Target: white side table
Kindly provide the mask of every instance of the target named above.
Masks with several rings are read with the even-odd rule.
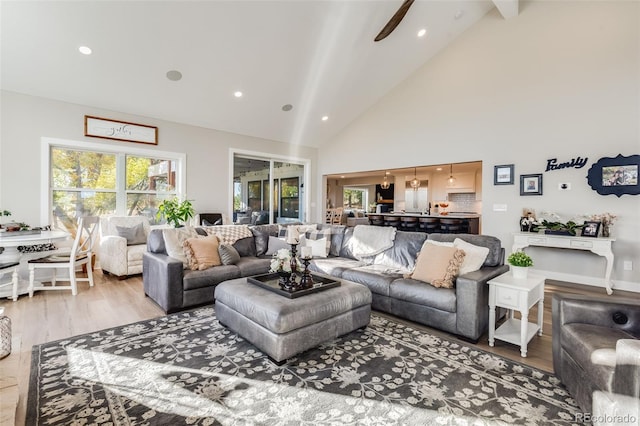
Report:
[[[515,279],[510,271],[489,281],[489,346],[493,347],[495,339],[504,341],[521,346],[521,357],[526,357],[528,343],[536,333],[542,336],[544,289],[545,277],[529,273],[527,279]],[[511,310],[506,321],[496,330],[495,325],[496,318],[495,311],[496,307],[507,308]],[[528,311],[536,302],[538,306],[537,324],[528,322]],[[513,313],[514,309],[521,313],[521,320],[515,319]]]

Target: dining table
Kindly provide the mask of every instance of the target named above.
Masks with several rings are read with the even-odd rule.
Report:
[[[28,261],[32,259],[43,257],[55,252],[51,251],[41,251],[27,252],[28,250],[19,250],[19,247],[23,247],[58,242],[66,240],[71,236],[67,231],[53,230],[44,230],[42,231],[28,231],[30,232],[19,231],[9,232],[11,231],[0,232],[0,246],[3,250],[0,254],[0,263],[9,262],[19,262],[18,271],[18,295],[24,294],[28,293],[29,278]],[[11,289],[7,286],[0,288],[0,298],[11,297]],[[0,277],[4,280],[6,277]]]

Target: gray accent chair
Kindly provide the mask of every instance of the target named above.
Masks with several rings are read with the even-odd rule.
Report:
[[[640,340],[640,301],[606,296],[598,297],[558,294],[554,294],[552,305],[552,340],[553,362],[555,373],[566,387],[584,412],[592,413],[594,398],[598,393],[601,401],[606,394],[612,400],[635,400],[637,409],[637,401],[640,396]]]

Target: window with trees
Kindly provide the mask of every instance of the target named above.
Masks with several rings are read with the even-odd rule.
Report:
[[[343,190],[343,204],[344,208],[349,209],[353,209],[366,210],[367,204],[368,191],[366,189],[349,187],[345,187]]]
[[[157,204],[163,199],[177,196],[176,178],[177,158],[157,158],[150,156],[120,152],[103,152],[95,150],[87,150],[64,146],[50,146],[51,215],[54,226],[74,230],[77,217],[88,215],[143,215],[148,217],[152,224],[156,223]]]

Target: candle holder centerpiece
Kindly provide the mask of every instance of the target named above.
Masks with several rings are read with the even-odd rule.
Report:
[[[301,276],[300,284],[302,288],[310,288],[314,286],[314,281],[310,271],[309,272],[308,266],[312,258],[312,254],[311,247],[301,247],[301,260],[304,266],[303,272]]]

